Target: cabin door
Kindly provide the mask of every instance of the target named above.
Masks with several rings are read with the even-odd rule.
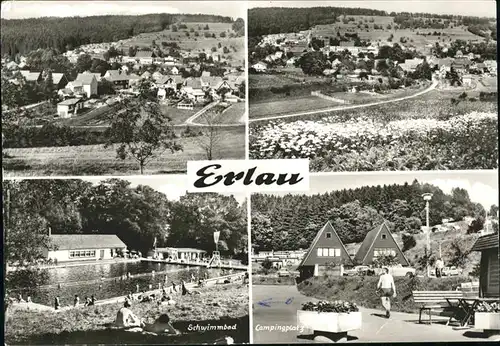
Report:
[[[104,258],[105,250],[100,250],[100,259],[103,259]]]

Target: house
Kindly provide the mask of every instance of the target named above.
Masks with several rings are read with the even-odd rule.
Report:
[[[497,72],[497,61],[495,60],[486,60],[483,62],[486,67],[490,73],[496,74]]]
[[[174,90],[178,90],[183,81],[182,77],[177,75],[174,75],[170,76],[163,76],[157,80],[155,82],[155,86],[158,88],[169,88]]]
[[[193,248],[179,248],[167,247],[165,248],[156,248],[155,250],[157,257],[161,259],[165,259],[169,258],[173,260],[190,261],[197,261],[202,260],[207,251]]]
[[[180,71],[179,70],[178,68],[174,66],[174,68],[173,66],[170,70],[170,73],[174,75],[178,75]]]
[[[72,116],[77,114],[79,110],[83,108],[83,101],[79,98],[70,98],[72,99],[67,99],[57,104],[57,113],[60,118],[68,118]]]
[[[150,72],[146,71],[141,75],[141,79],[147,79],[152,78],[152,74]]]
[[[114,88],[121,89],[128,88],[129,86],[129,78],[127,74],[118,70],[109,70],[104,74],[103,78],[112,83],[116,87]]]
[[[22,70],[20,71],[19,71],[26,81],[30,83],[38,83],[41,79],[41,72],[33,72],[26,70]]]
[[[381,225],[368,232],[363,241],[355,256],[354,261],[356,264],[365,265],[371,265],[376,258],[380,256],[389,255],[395,256],[400,264],[407,267],[409,263],[391,233],[387,225],[387,222],[384,221]]]
[[[67,87],[68,87],[75,93],[81,93],[85,94],[89,98],[93,95],[97,95],[98,93],[97,89],[98,83],[96,78],[94,74],[90,73],[79,73],[75,81],[68,83]]]
[[[137,84],[140,80],[140,76],[134,73],[132,73],[128,75],[129,83],[129,87],[130,87]]]
[[[266,72],[268,65],[264,62],[261,61],[257,63],[252,65],[251,67],[257,72]]]
[[[298,267],[301,279],[306,279],[313,276],[318,276],[325,273],[331,272],[335,275],[343,276],[343,265],[354,265],[343,243],[335,230],[329,221],[319,230]]]
[[[223,78],[222,77],[214,76],[216,77],[205,76],[207,77],[201,76],[200,79],[202,86],[202,88],[207,89],[216,89],[216,88],[223,80]]]
[[[46,249],[45,254],[46,258],[63,262],[71,261],[94,260],[100,260],[111,259],[117,255],[125,252],[127,247],[119,237],[115,235],[89,234],[62,234],[60,235],[50,235],[49,238],[51,243],[55,249]]]
[[[188,97],[196,102],[200,102],[204,100],[205,96],[205,91],[203,90],[203,86],[201,82],[200,78],[196,78],[190,77],[185,80],[184,84],[181,89]]]
[[[455,58],[459,58],[464,56],[463,52],[461,50],[457,50],[456,55],[455,53]]]
[[[140,64],[145,65],[153,64],[153,61],[155,57],[156,57],[152,51],[147,51],[141,50],[136,52],[135,59],[139,61]]]
[[[67,78],[64,73],[52,73],[52,76],[53,84],[57,90],[62,89],[69,83]]]
[[[296,57],[292,57],[286,61],[286,66],[289,67],[294,67],[297,60],[297,58]]]
[[[451,66],[453,68],[457,71],[460,72],[464,73],[467,72],[471,64],[471,61],[467,58],[458,58],[454,60]]]
[[[123,73],[128,73],[130,69],[129,68],[127,65],[123,65],[118,69]]]
[[[437,62],[439,70],[442,72],[450,72],[453,61],[453,59],[451,58],[445,58],[441,59],[438,59],[438,62]]]
[[[399,66],[406,72],[414,72],[417,66],[423,63],[424,59],[414,58],[412,59],[406,59],[405,62],[398,65]]]
[[[209,71],[203,71],[201,75],[201,77],[209,77],[211,76],[211,72]]]
[[[500,294],[499,279],[499,236],[497,232],[479,237],[470,251],[477,251],[481,252],[479,287],[479,297],[494,297],[498,298]]]

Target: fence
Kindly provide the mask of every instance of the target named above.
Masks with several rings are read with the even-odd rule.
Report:
[[[327,100],[343,104],[349,104],[350,102],[345,100],[339,99],[326,95],[323,94],[319,91],[312,91],[311,94],[312,96],[316,96]]]

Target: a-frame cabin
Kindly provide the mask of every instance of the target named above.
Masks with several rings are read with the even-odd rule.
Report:
[[[369,265],[373,264],[374,259],[379,256],[390,255],[395,256],[401,265],[406,266],[410,264],[392,235],[385,220],[383,223],[367,233],[363,242],[355,255],[354,262],[359,265]]]
[[[343,265],[354,265],[342,241],[329,221],[328,221],[316,235],[303,259],[299,265],[300,276],[301,280],[327,273],[333,275],[343,275]]]

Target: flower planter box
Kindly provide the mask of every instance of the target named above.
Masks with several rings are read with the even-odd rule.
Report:
[[[330,312],[322,312],[298,310],[297,313],[297,325],[314,331],[318,331],[334,333],[341,333],[353,330],[356,330],[361,328],[362,321],[361,312],[340,313]]]
[[[474,326],[476,329],[491,330],[500,330],[500,312],[475,312],[475,317],[474,315],[475,321]]]

